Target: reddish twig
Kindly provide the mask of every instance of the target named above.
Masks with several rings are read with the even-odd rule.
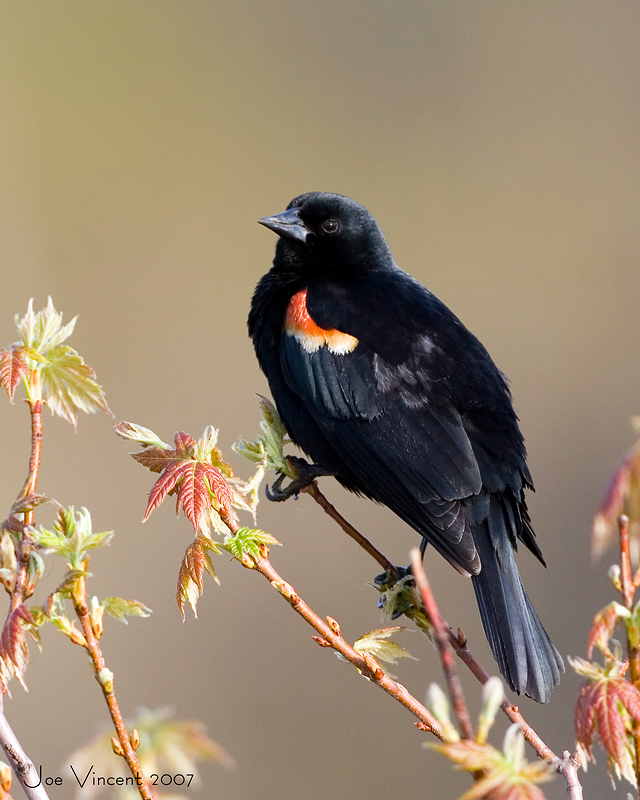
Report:
[[[323,494],[319,488],[315,480],[307,486],[301,491],[310,495],[331,518],[357,543],[371,556],[376,560],[378,564],[396,580],[399,578],[397,567],[362,534],[342,516]]]
[[[416,584],[429,618],[435,630],[436,638],[450,695],[462,732],[462,737],[466,739],[473,739],[474,735],[472,726],[458,674],[455,665],[453,649],[448,637],[449,628],[440,615],[438,608],[423,567],[422,556],[418,548],[414,548],[411,552],[412,569]]]
[[[355,666],[360,672],[406,707],[419,721],[421,729],[430,731],[438,738],[444,742],[444,736],[441,725],[422,703],[410,694],[406,688],[388,676],[372,656],[359,654],[342,636],[338,625],[332,620],[330,625],[318,616],[298,595],[292,586],[282,579],[269,560],[266,546],[262,556],[255,561],[247,556],[242,562],[245,567],[254,569],[264,576],[271,584],[290,604],[295,611],[312,627],[321,635],[313,638],[322,646],[333,648],[345,659]],[[235,534],[239,526],[235,520],[221,510],[219,514],[231,532]]]
[[[517,706],[505,699],[500,707],[511,721],[520,725],[525,739],[533,748],[540,758],[548,761],[557,767],[561,760],[544,742],[524,719],[520,713]],[[484,684],[490,677],[468,648],[467,639],[460,630],[458,636],[450,630],[449,635],[449,641],[458,656],[480,682]],[[369,541],[341,516],[327,500],[314,482],[314,490],[310,494],[322,508],[331,507],[335,513],[329,514],[345,530],[350,529],[356,532],[357,536],[351,536],[358,542],[360,538]],[[382,554],[375,550],[378,555],[374,556],[377,562],[387,564],[392,563]]]
[[[23,499],[36,492],[41,458],[42,432],[42,405],[40,400],[27,400],[31,414],[31,450],[28,475],[18,499]],[[28,572],[31,543],[28,531],[23,529],[16,557],[17,563],[16,578],[10,604],[9,615],[24,601],[28,584]],[[28,526],[33,524],[33,511],[24,513],[24,525]]]
[[[77,588],[72,593],[72,599],[75,611],[81,625],[86,643],[86,648],[92,660],[97,680],[101,687],[114,725],[117,733],[123,756],[129,767],[139,793],[143,800],[154,800],[154,797],[143,774],[134,748],[132,744],[119,708],[113,686],[113,675],[107,668],[94,631],[86,600],[86,585],[84,576],[80,576],[77,582]]]

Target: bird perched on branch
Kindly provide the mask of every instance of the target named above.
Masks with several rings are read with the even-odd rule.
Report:
[[[544,564],[528,515],[524,493],[532,484],[522,437],[506,381],[483,346],[439,299],[397,266],[377,222],[366,209],[347,197],[315,191],[293,199],[285,212],[259,220],[279,236],[273,266],[257,285],[247,324],[279,413],[293,441],[315,461],[309,476],[332,474],[347,488],[386,505],[414,529],[462,575],[471,576],[484,629],[498,666],[511,689],[546,703],[565,666],[539,620],[523,588],[513,553],[520,541]]]

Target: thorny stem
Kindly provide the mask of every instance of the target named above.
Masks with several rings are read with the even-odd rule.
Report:
[[[474,735],[472,726],[459,677],[456,670],[453,649],[448,637],[448,627],[441,617],[423,567],[421,554],[419,548],[415,548],[411,551],[412,569],[417,588],[420,594],[428,616],[434,628],[451,700],[462,731],[463,739],[473,739]]]
[[[17,778],[21,785],[28,800],[48,800],[48,795],[41,782],[40,776],[33,763],[27,756],[5,716],[3,708],[3,697],[0,693],[0,742],[7,758]]]
[[[104,659],[94,632],[86,600],[86,588],[85,577],[78,577],[77,590],[72,593],[72,598],[75,610],[81,625],[86,642],[86,646],[94,666],[97,680],[101,687],[126,761],[132,774],[140,795],[145,800],[153,800],[153,795],[142,772],[136,753],[133,747],[118,705],[113,686],[113,677],[108,673]]]
[[[561,758],[548,746],[522,716],[517,706],[511,703],[505,698],[500,706],[509,719],[520,726],[525,739],[532,747],[540,758],[550,763],[558,773],[563,775],[569,800],[582,800],[582,789],[576,772],[581,760],[576,754],[571,755],[568,751],[564,751]],[[339,513],[329,502],[315,482],[305,490],[348,534],[358,542],[362,539],[370,545],[365,548],[386,569],[392,563],[349,523]],[[459,628],[457,636],[450,628],[448,634],[449,641],[458,656],[481,683],[485,684],[490,676],[469,650],[466,637]],[[640,567],[636,578],[640,586]]]
[[[314,481],[300,491],[308,493],[335,522],[371,556],[378,562],[378,564],[396,580],[399,578],[397,567],[362,534],[341,515],[320,490],[316,481]]]
[[[42,434],[42,404],[40,400],[27,400],[31,414],[31,450],[28,475],[18,499],[23,499],[36,492],[41,456]],[[28,571],[31,546],[30,538],[26,530],[23,529],[17,554],[17,567],[15,584],[10,603],[9,615],[24,601],[28,582]],[[33,524],[33,511],[24,513],[24,525],[28,526]]]
[[[253,568],[265,577],[271,584],[290,604],[299,615],[321,635],[315,639],[322,646],[330,646],[351,663],[367,678],[391,695],[410,711],[419,721],[419,726],[423,729],[431,731],[441,742],[445,740],[441,725],[423,704],[411,695],[405,687],[386,675],[375,659],[369,655],[362,656],[342,637],[338,627],[335,623],[331,626],[324,621],[298,596],[293,587],[283,580],[271,563],[267,555],[268,550],[264,548],[264,554],[256,561],[250,558],[242,562],[245,567]],[[219,514],[231,532],[235,534],[239,527],[237,522],[230,516],[220,510]]]
[[[622,593],[625,606],[629,611],[633,611],[635,587],[635,581],[631,577],[631,569],[628,526],[629,522],[628,516],[622,515],[618,518],[621,561],[621,573]],[[640,649],[637,644],[633,644],[628,630],[627,632],[627,645],[631,682],[640,690]],[[636,778],[640,783],[640,725],[634,722],[633,734],[635,749],[635,761],[634,766]]]

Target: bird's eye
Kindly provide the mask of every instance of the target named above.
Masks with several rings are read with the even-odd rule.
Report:
[[[333,234],[338,232],[340,228],[340,224],[338,220],[331,218],[324,221],[321,226],[323,231],[329,234]]]

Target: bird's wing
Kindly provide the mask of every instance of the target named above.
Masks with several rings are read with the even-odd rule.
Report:
[[[327,336],[324,343],[309,340],[300,329],[284,333],[281,340],[280,357],[285,379],[291,390],[297,394],[333,449],[373,497],[389,507],[417,530],[461,572],[475,575],[480,565],[465,511],[465,500],[479,493],[482,487],[480,470],[470,442],[459,417],[453,410],[437,406],[432,400],[428,385],[428,354],[417,346],[406,363],[391,365],[364,343],[358,342],[349,353],[332,344],[331,336]]]

